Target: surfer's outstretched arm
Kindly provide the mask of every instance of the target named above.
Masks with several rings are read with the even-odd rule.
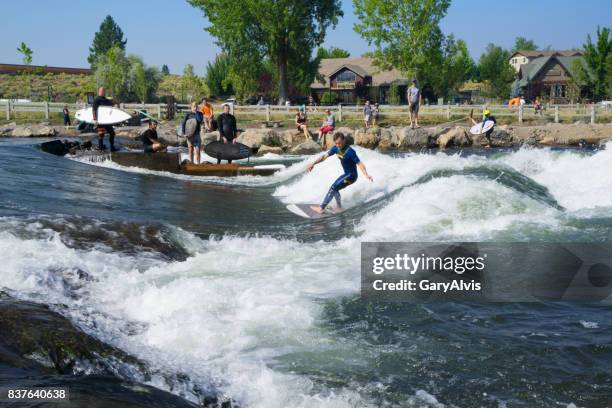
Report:
[[[320,163],[327,159],[329,156],[329,154],[327,152],[319,157],[312,163],[307,167],[307,171],[311,172],[315,165]]]
[[[363,162],[360,161],[357,165],[364,176],[372,182],[373,182],[373,180],[372,176],[369,175]]]

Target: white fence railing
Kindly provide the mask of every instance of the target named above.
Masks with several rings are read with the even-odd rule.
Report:
[[[541,113],[537,114],[533,106],[509,107],[505,105],[486,105],[495,117],[515,117],[520,124],[525,120],[544,119],[559,123],[561,119],[582,120],[595,123],[598,117],[606,121],[612,121],[612,107],[594,104],[574,104],[572,105],[546,105]],[[66,105],[72,114],[77,110],[87,107],[82,103],[22,102],[6,101],[0,101],[0,116],[3,112],[7,121],[19,113],[42,113],[47,120],[51,114],[60,113]],[[238,116],[245,116],[267,122],[293,119],[298,108],[297,106],[264,105],[232,105],[232,112]],[[465,117],[473,111],[475,118],[479,117],[485,106],[481,105],[425,105],[420,108],[419,115],[426,117],[435,117],[448,120]],[[307,111],[311,117],[324,117],[326,108],[332,110],[336,115],[336,119],[340,122],[346,119],[360,119],[363,115],[363,106],[326,106],[306,107]],[[120,104],[120,108],[129,111],[142,110],[155,117],[162,119],[167,118],[168,108],[167,104]],[[380,112],[382,117],[407,117],[408,111],[406,106],[380,105]],[[174,110],[178,115],[189,110],[190,104],[175,104]],[[222,112],[222,104],[213,104],[215,114]]]

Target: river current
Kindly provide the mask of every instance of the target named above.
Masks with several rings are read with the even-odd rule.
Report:
[[[288,168],[270,177],[202,178],[158,173],[106,164],[95,165],[49,155],[36,148],[39,141],[0,140],[0,288],[13,296],[50,305],[88,333],[147,362],[159,372],[186,373],[193,384],[205,388],[212,385],[244,407],[561,407],[573,406],[603,407],[612,405],[612,303],[589,304],[551,303],[523,304],[437,303],[422,305],[371,303],[359,298],[361,241],[481,241],[604,242],[612,240],[612,147],[593,151],[542,148],[496,151],[429,152],[386,154],[355,147],[375,182],[360,179],[342,192],[345,212],[314,221],[296,217],[284,207],[289,203],[318,203],[342,168],[334,157],[307,173],[303,170],[311,157],[267,156],[253,160],[258,163],[284,163]],[[153,378],[150,385],[170,390],[162,378]],[[185,398],[198,402],[198,395],[184,392]]]

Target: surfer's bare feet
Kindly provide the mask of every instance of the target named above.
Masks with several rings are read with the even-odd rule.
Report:
[[[313,206],[315,205],[309,207],[315,212],[319,214],[323,213],[324,212],[324,208],[323,210],[320,206]]]

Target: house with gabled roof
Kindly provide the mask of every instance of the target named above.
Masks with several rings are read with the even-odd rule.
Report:
[[[547,102],[561,104],[570,102],[569,85],[573,75],[572,70],[572,66],[577,60],[584,62],[582,55],[576,55],[568,56],[557,54],[542,56],[533,59],[526,64],[520,66],[517,79],[512,87],[526,98],[531,101],[538,97]]]
[[[556,50],[534,51],[527,51],[523,50],[512,53],[509,59],[510,65],[518,72],[521,66],[530,62],[537,58],[551,56],[555,55],[567,57],[576,56],[583,56],[583,51],[574,49],[572,50]]]
[[[366,99],[380,103],[388,103],[390,86],[394,84],[398,86],[400,102],[405,102],[405,96],[409,80],[396,69],[384,70],[374,65],[374,59],[365,57],[358,58],[344,58],[322,59],[319,68],[320,79],[316,79],[311,85],[311,96],[319,103],[324,93],[331,92],[335,94],[338,102],[348,104],[356,104],[358,97],[362,102]]]

